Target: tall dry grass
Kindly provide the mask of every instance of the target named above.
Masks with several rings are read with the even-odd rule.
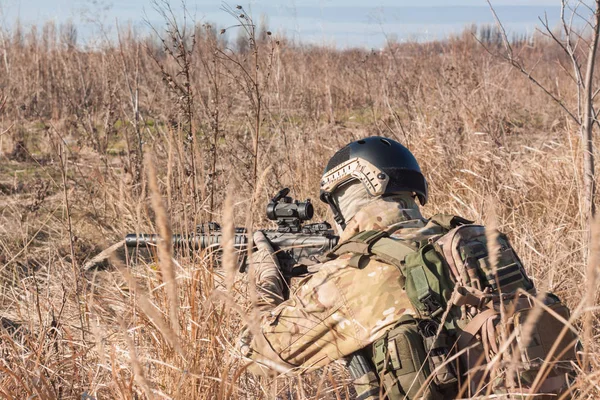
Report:
[[[382,51],[344,50],[299,44],[258,31],[252,40],[242,38],[233,49],[213,26],[199,26],[180,37],[174,30],[160,39],[137,37],[132,30],[122,30],[118,42],[87,50],[77,47],[68,29],[48,24],[39,29],[3,31],[0,47],[0,99],[7,99],[0,116],[0,299],[2,306],[0,396],[7,398],[124,398],[228,399],[233,398],[351,398],[345,370],[336,364],[304,377],[269,379],[250,376],[233,351],[245,315],[251,315],[245,277],[226,280],[211,254],[172,254],[167,242],[156,259],[135,259],[124,253],[95,270],[84,270],[85,262],[130,232],[190,232],[201,222],[222,219],[221,212],[229,195],[227,226],[268,226],[262,205],[282,186],[289,186],[297,198],[316,197],[321,170],[332,153],[353,139],[376,134],[398,139],[415,153],[428,179],[432,197],[423,214],[453,213],[479,221],[486,219],[488,197],[495,202],[497,227],[508,234],[539,289],[554,291],[574,309],[586,299],[573,322],[579,328],[585,323],[589,368],[579,377],[580,398],[598,397],[600,359],[596,265],[587,270],[581,261],[582,225],[580,206],[581,169],[577,130],[553,103],[509,67],[485,51],[468,33],[443,42],[388,44]],[[514,45],[542,81],[568,101],[576,99],[559,50],[540,36]],[[316,204],[317,218],[328,218],[324,205]],[[145,153],[156,155],[150,164],[143,162]],[[257,178],[268,167],[263,183]]]

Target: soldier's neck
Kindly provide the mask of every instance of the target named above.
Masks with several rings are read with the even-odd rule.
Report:
[[[353,218],[348,221],[346,227],[340,237],[340,242],[347,239],[362,231],[378,229],[384,230],[392,225],[407,221],[417,221],[421,223],[423,219],[418,206],[414,199],[408,195],[398,195],[395,196],[377,199],[365,206],[356,213]]]

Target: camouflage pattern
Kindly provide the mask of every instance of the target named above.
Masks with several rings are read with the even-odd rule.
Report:
[[[412,197],[405,195],[395,195],[376,200],[360,210],[353,218],[349,220],[346,227],[340,237],[340,243],[345,241],[360,232],[367,230],[386,230],[393,226],[398,225],[398,229],[405,231],[412,228],[423,228],[424,222],[417,204]]]
[[[251,263],[254,273],[254,277],[256,284],[257,299],[254,305],[260,314],[267,313],[284,301],[283,295],[285,282],[281,274],[281,270],[276,256],[271,245],[263,232],[258,231],[253,235],[253,240],[258,250],[253,254]]]
[[[365,207],[373,201],[373,197],[371,197],[361,182],[357,181],[345,185],[337,190],[333,195],[334,200],[346,221],[350,220],[355,216],[357,212]]]
[[[271,255],[268,247],[258,242],[259,250],[254,257],[259,295],[258,305],[263,313],[258,329],[247,329],[241,340],[241,350],[243,354],[256,362],[253,371],[258,372],[262,369],[257,367],[261,364],[281,372],[296,373],[321,367],[365,347],[380,337],[404,315],[414,315],[414,311],[403,288],[403,278],[396,267],[376,260],[370,260],[364,269],[356,269],[348,265],[350,254],[343,255],[336,259],[322,264],[317,272],[300,282],[299,287],[286,301],[281,301],[282,278],[275,271],[277,265],[268,266]],[[375,200],[358,212],[349,222],[341,237],[341,242],[361,231],[375,229],[385,229],[392,226],[402,232],[409,233],[426,227],[415,201],[409,196],[394,196],[396,197]]]

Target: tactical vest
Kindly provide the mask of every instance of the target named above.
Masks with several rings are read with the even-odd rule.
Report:
[[[369,349],[387,399],[447,399],[504,393],[532,395],[559,394],[567,390],[579,344],[578,335],[568,323],[570,316],[568,308],[553,294],[536,295],[534,284],[527,275],[519,258],[504,234],[498,234],[499,249],[495,262],[490,256],[484,227],[458,217],[439,214],[429,221],[440,226],[440,234],[404,240],[402,233],[378,230],[364,231],[337,246],[329,256],[333,258],[351,252],[350,266],[363,269],[372,258],[394,265],[400,270],[406,292],[416,312],[414,317],[404,317]]]

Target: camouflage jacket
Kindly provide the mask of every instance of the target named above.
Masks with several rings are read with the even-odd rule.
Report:
[[[253,330],[253,335],[248,334],[241,344],[242,354],[255,362],[251,368],[252,372],[266,372],[265,367],[287,373],[299,373],[321,367],[367,346],[379,338],[404,315],[414,315],[415,313],[403,288],[404,280],[397,267],[372,259],[365,268],[359,269],[349,266],[350,255],[343,255],[333,260],[322,264],[316,273],[304,279],[288,300],[272,304],[272,310],[264,313],[259,326]],[[411,201],[413,207],[407,206],[408,202],[400,198],[377,200],[359,211],[349,222],[340,239],[341,243],[363,230],[397,228],[394,234],[404,237],[416,237],[432,233],[440,227],[423,220],[417,206]],[[275,292],[282,286],[280,281],[270,285]],[[280,298],[279,293],[269,298]]]

